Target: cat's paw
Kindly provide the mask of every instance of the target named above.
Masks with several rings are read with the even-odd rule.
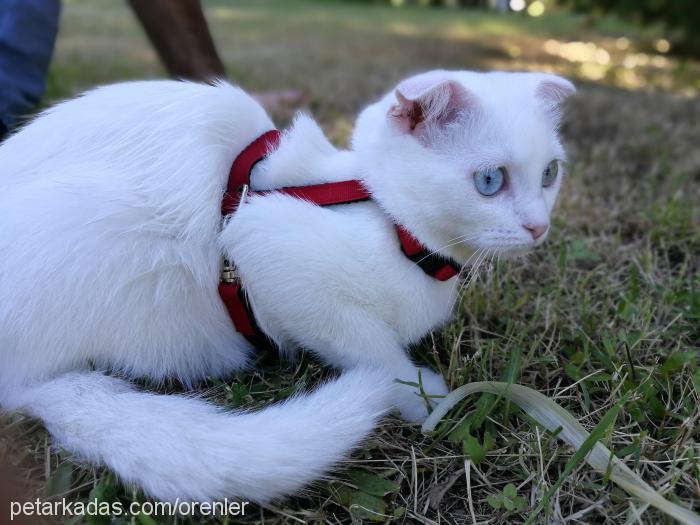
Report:
[[[421,423],[428,417],[428,405],[433,406],[442,398],[432,398],[426,399],[421,393],[419,389],[408,385],[402,385],[398,390],[399,395],[396,400],[395,405],[399,411],[402,418],[406,421],[414,423]],[[420,381],[426,396],[445,396],[449,391],[443,377],[427,368],[420,367]],[[417,374],[415,378],[397,378],[404,381],[418,382]]]

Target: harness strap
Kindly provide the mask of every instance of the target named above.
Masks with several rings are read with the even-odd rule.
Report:
[[[274,149],[278,146],[281,137],[281,133],[277,130],[270,130],[257,138],[244,149],[233,162],[230,172],[226,191],[224,194],[222,202],[222,214],[225,215],[232,213],[237,209],[243,187],[250,184],[250,175],[255,164],[264,159],[268,152]]]
[[[242,151],[234,161],[230,173],[226,191],[222,200],[222,215],[231,214],[237,209],[244,189],[250,186],[250,178],[253,167],[280,144],[281,134],[278,130],[270,130],[256,139]],[[271,193],[280,193],[311,202],[320,206],[326,206],[371,200],[371,194],[358,179],[344,181],[258,191],[247,191],[248,195],[263,195]],[[257,326],[253,312],[242,285],[238,280],[221,282],[219,286],[219,294],[232,320],[237,331],[255,345],[269,345],[270,341]],[[423,270],[427,274],[440,281],[445,281],[459,274],[459,266],[453,261],[438,254],[431,252],[416,239],[413,235],[400,225],[396,225],[396,229],[403,253]]]
[[[430,251],[423,245],[404,228],[400,225],[396,225],[396,230],[401,244],[401,248],[404,254],[415,263],[427,274],[440,281],[445,281],[459,274],[460,268],[458,264],[452,260]]]

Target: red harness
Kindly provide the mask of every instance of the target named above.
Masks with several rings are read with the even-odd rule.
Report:
[[[268,153],[278,147],[281,134],[278,130],[272,130],[263,134],[246,147],[235,160],[230,171],[227,189],[222,200],[222,212],[224,216],[235,212],[245,189],[249,188],[251,171],[256,163],[264,159]],[[247,191],[247,195],[263,195],[273,192],[285,194],[308,201],[320,206],[327,206],[365,201],[371,199],[371,194],[358,179],[345,181],[293,187],[285,187],[273,190],[257,191]],[[220,282],[219,293],[224,303],[237,331],[254,344],[258,345],[268,343],[267,339],[257,325],[252,310],[239,280],[233,277]],[[403,253],[414,262],[427,274],[441,281],[446,281],[459,273],[459,265],[453,261],[438,254],[432,253],[400,225],[396,225],[396,229]],[[233,275],[235,271],[231,266],[223,270]]]

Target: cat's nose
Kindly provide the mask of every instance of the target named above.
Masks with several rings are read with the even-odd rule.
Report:
[[[549,224],[537,224],[533,225],[529,224],[523,224],[522,226],[528,231],[534,240],[536,240],[546,233],[549,227]]]

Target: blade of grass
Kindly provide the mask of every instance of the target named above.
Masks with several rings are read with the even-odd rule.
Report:
[[[578,451],[589,438],[589,434],[572,415],[546,396],[530,388],[520,385],[486,381],[467,384],[454,390],[438,404],[422,426],[423,432],[430,432],[454,405],[470,394],[484,392],[502,395],[517,404],[532,418],[551,431],[561,427],[560,438]],[[604,474],[609,473],[610,479],[629,493],[667,513],[682,523],[689,525],[700,525],[700,516],[690,510],[667,500],[652,488],[615,456],[611,452],[608,448],[598,441],[585,455],[586,462],[596,470]]]
[[[526,520],[525,525],[530,525],[548,504],[551,498],[576,467],[583,462],[588,454],[611,427],[612,428],[621,408],[626,402],[629,397],[629,391],[621,400],[612,407],[598,423],[585,440],[581,446],[567,462],[562,473],[557,480],[546,492]]]

